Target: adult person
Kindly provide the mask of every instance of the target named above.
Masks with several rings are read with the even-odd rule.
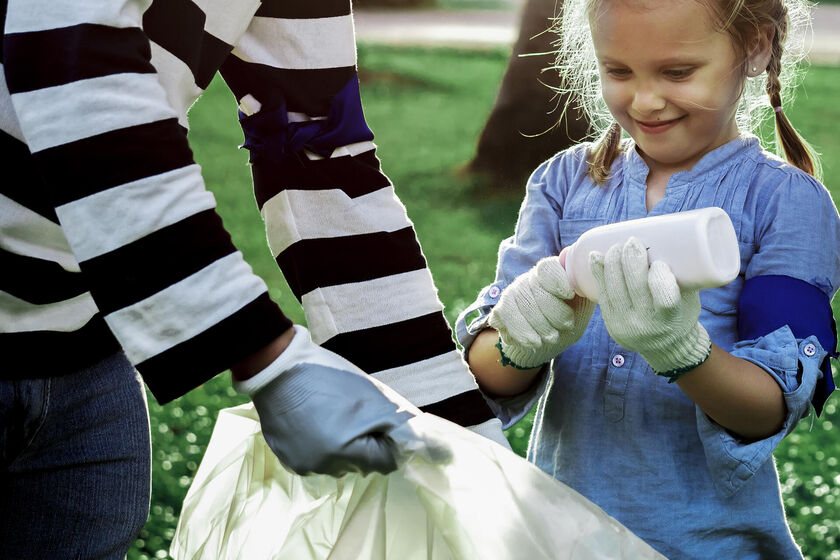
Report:
[[[351,363],[324,348],[332,349],[381,379],[421,407],[504,442],[502,432],[457,353],[412,225],[379,164],[359,99],[350,1],[304,2],[193,0],[2,0],[0,10],[4,30],[0,79],[0,138],[5,178],[0,189],[0,352],[3,358],[0,391],[3,463],[0,481],[0,557],[121,558],[146,520],[148,506],[150,453],[147,410],[135,369],[160,403],[167,403],[228,368],[258,409],[267,441],[282,460],[299,472],[387,471],[395,467],[386,434],[407,419]],[[269,298],[264,282],[253,274],[222,225],[186,140],[186,111],[219,69],[247,114],[242,121],[252,158],[256,194],[278,262],[304,306],[310,331],[294,325]],[[408,337],[418,343],[408,347],[395,343]]]

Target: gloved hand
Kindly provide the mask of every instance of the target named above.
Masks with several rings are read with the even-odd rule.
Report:
[[[594,309],[592,302],[575,294],[569,283],[565,270],[557,256],[542,258],[531,270],[516,278],[505,290],[489,316],[488,324],[499,332],[503,354],[517,366],[524,368],[536,367],[548,362],[581,338],[588,324]]]
[[[680,289],[668,265],[661,261],[655,261],[649,267],[646,247],[637,239],[631,237],[625,244],[612,246],[605,255],[593,251],[590,255],[590,267],[599,291],[599,302],[606,328],[613,339],[628,350],[638,352],[658,374],[673,380],[703,363],[710,354],[711,343],[705,328],[699,323],[700,303],[698,290]]]
[[[339,476],[348,472],[369,473],[373,471],[387,473],[397,468],[396,452],[388,433],[404,424],[413,414],[401,409],[378,390],[362,371],[345,359],[313,343],[307,329],[295,324],[295,337],[278,358],[254,377],[243,381],[234,381],[234,387],[238,392],[248,394],[254,403],[267,444],[283,463],[298,474],[318,473]]]

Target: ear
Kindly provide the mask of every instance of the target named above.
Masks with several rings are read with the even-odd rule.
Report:
[[[775,26],[768,25],[758,29],[750,44],[746,57],[747,69],[747,75],[751,77],[757,76],[764,72],[767,68],[771,59],[773,42],[776,31]]]

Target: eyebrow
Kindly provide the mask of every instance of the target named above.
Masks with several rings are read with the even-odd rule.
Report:
[[[699,57],[670,57],[654,61],[653,64],[658,67],[669,66],[683,66],[698,65],[706,63],[706,59]],[[627,64],[619,60],[608,57],[597,57],[600,64],[605,64],[627,65]]]

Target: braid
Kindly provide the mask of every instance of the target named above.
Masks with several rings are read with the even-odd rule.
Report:
[[[782,70],[782,62],[783,45],[787,34],[788,20],[786,7],[782,6],[780,17],[776,18],[776,32],[773,37],[770,60],[767,69],[766,91],[770,99],[770,103],[774,110],[775,124],[777,143],[780,144],[787,161],[810,175],[815,176],[819,174],[817,161],[813,154],[811,149],[789,121],[782,108],[781,84],[780,77]]]
[[[622,132],[620,125],[616,122],[613,122],[602,136],[591,152],[588,162],[588,168],[587,172],[594,182],[602,187],[609,177],[612,165],[620,150],[620,143]]]

